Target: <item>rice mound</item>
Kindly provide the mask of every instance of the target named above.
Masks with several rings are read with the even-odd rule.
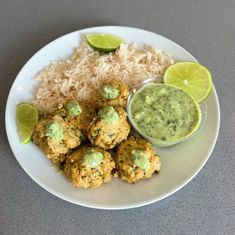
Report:
[[[111,53],[101,53],[92,49],[86,42],[83,42],[74,52],[71,57],[66,60],[53,62],[37,74],[36,79],[39,83],[36,89],[35,96],[31,102],[43,113],[49,113],[53,112],[59,103],[64,103],[66,99],[75,98],[81,101],[89,102],[91,97],[104,80],[117,79],[124,80],[130,89],[136,87],[144,80],[150,77],[154,77],[157,83],[161,82],[165,71],[173,62],[172,56],[156,48],[146,45],[141,48],[137,47],[132,44],[122,44],[119,49]]]

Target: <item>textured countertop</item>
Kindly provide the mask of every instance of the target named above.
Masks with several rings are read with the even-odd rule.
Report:
[[[0,0],[0,80],[1,94],[0,105],[1,109],[0,120],[0,234],[8,235],[21,234],[235,234],[235,105],[235,0],[221,0],[166,0],[162,1],[148,0],[130,0],[92,1],[60,0],[56,1],[42,0]],[[71,204],[56,197],[46,191],[39,186],[25,173],[16,160],[9,146],[5,132],[4,116],[5,106],[9,90],[19,70],[34,53],[50,41],[64,34],[83,28],[103,25],[118,25],[129,26],[146,29],[162,35],[181,45],[212,71],[215,86],[220,101],[221,113],[221,127],[216,146],[209,160],[197,176],[181,190],[162,201],[141,208],[119,211],[108,211],[91,209]]]

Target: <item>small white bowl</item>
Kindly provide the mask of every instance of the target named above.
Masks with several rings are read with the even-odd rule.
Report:
[[[158,85],[160,84],[153,83],[154,78],[149,78],[145,80],[144,81],[139,87],[132,90],[128,98],[127,107],[128,118],[131,124],[131,125],[136,132],[143,137],[148,140],[154,145],[160,147],[166,147],[174,145],[181,142],[189,139],[196,135],[202,127],[204,122],[205,122],[207,113],[207,108],[206,103],[203,103],[199,105],[200,114],[198,126],[191,132],[187,135],[186,136],[176,140],[170,141],[162,141],[157,139],[151,138],[153,137],[148,136],[138,129],[131,116],[130,106],[131,102],[132,99],[137,92],[144,87],[150,85],[150,84],[154,84]]]

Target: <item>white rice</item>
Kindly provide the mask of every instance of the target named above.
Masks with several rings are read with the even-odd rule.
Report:
[[[81,101],[85,101],[89,102],[90,98],[103,81],[109,79],[119,79],[125,81],[130,88],[135,87],[147,78],[152,77],[156,78],[154,82],[161,82],[165,70],[173,63],[173,59],[169,54],[165,53],[158,49],[148,46],[144,46],[143,48],[139,48],[131,44],[123,44],[119,49],[112,53],[102,54],[94,50],[84,42],[74,51],[74,52],[68,60],[54,62],[40,72],[36,77],[39,83],[34,97],[32,101],[42,113],[48,113],[53,112],[55,108],[59,103],[63,103],[66,99],[75,98]]]

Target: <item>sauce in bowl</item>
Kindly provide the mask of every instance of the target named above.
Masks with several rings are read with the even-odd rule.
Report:
[[[194,99],[181,89],[172,86],[161,84],[150,83],[145,85],[137,91],[135,93],[130,100],[128,106],[128,113],[130,121],[135,129],[144,137],[154,144],[161,146],[169,146],[181,141],[190,136],[198,129],[201,121],[201,111],[199,105]]]

